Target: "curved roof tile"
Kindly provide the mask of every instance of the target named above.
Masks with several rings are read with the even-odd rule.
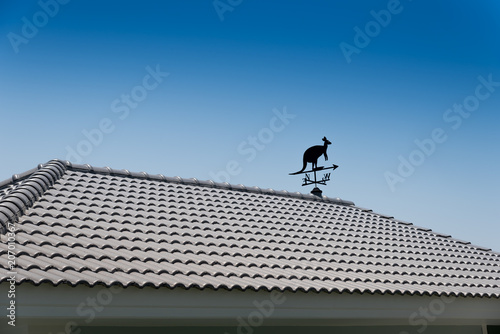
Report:
[[[0,283],[8,278],[10,270],[16,270],[17,282],[68,284],[138,286],[255,290],[323,291],[333,293],[362,293],[473,296],[500,298],[500,254],[449,236],[355,206],[351,201],[297,193],[192,179],[73,164],[67,161],[53,160],[0,183]],[[7,260],[12,234],[4,234],[15,227],[16,267],[12,268]]]

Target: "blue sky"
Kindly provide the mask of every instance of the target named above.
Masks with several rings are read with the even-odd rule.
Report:
[[[303,151],[326,136],[331,142],[328,162],[339,165],[323,194],[352,201],[361,206],[499,251],[500,217],[500,165],[499,150],[500,62],[499,23],[500,5],[497,1],[348,1],[256,1],[240,0],[200,1],[46,1],[3,1],[0,5],[0,111],[2,118],[0,180],[55,158],[99,166],[204,179],[308,193],[312,187],[301,187],[301,177],[287,175],[301,168]]]

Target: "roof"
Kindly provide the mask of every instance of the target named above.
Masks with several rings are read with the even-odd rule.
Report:
[[[239,289],[320,292],[475,296],[500,298],[500,254],[442,234],[355,206],[352,202],[325,197],[203,181],[73,164],[67,161],[54,160],[0,183],[0,227],[3,233],[0,245],[0,283],[7,280],[11,269],[16,272],[17,283],[87,285],[186,288]],[[16,267],[10,268],[8,248],[15,238]],[[8,233],[13,226],[16,233]]]

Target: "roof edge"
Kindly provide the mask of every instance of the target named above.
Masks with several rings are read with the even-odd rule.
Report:
[[[46,164],[41,164],[36,168],[20,174],[14,174],[11,179],[0,182],[0,188],[10,185],[14,185],[14,189],[7,194],[0,202],[0,233],[5,234],[8,229],[8,224],[16,222],[20,216],[24,214],[26,210],[32,206],[35,201],[39,198],[63,176],[66,170],[65,165],[59,160],[55,159],[50,161]],[[16,185],[19,181],[24,181],[21,185]]]
[[[500,299],[500,293],[488,293],[453,291],[432,292],[419,290],[397,290],[374,288],[368,288],[364,290],[359,288],[315,287],[304,288],[302,287],[281,287],[275,286],[270,288],[263,285],[257,286],[246,286],[237,284],[231,285],[221,285],[217,286],[211,283],[201,285],[196,283],[190,283],[186,284],[182,283],[171,284],[164,282],[158,284],[150,283],[138,283],[136,282],[124,284],[116,280],[109,282],[105,282],[101,280],[97,280],[91,283],[90,282],[81,280],[75,283],[72,283],[66,280],[61,280],[54,282],[46,278],[36,281],[30,278],[23,278],[16,284],[30,284],[36,287],[41,286],[50,286],[54,287],[61,286],[73,287],[84,286],[91,288],[96,287],[103,287],[110,288],[115,286],[123,288],[134,287],[141,289],[148,288],[157,289],[166,288],[172,290],[209,290],[216,291],[220,290],[231,291],[255,291],[253,292],[263,291],[270,292],[275,291],[283,293],[286,292],[298,293],[296,292],[313,293],[361,295],[365,294],[372,295],[392,295],[407,296],[452,297]]]

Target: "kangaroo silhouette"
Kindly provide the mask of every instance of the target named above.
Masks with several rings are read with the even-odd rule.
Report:
[[[313,146],[309,148],[304,152],[303,159],[303,166],[301,170],[297,172],[288,174],[291,175],[295,175],[303,172],[306,168],[308,162],[312,162],[312,167],[313,169],[317,168],[317,162],[318,158],[322,155],[324,155],[326,162],[328,159],[327,152],[327,148],[331,143],[325,136],[321,139],[324,141],[324,145],[322,147],[321,145]]]

